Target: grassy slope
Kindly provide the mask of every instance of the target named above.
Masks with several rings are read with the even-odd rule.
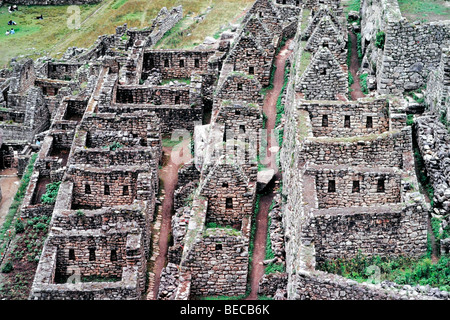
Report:
[[[398,0],[398,1],[402,14],[410,20],[422,20],[427,21],[446,20],[450,19],[450,5],[448,0],[429,0],[425,1],[421,0]]]
[[[182,4],[184,13],[192,17],[201,14],[211,5],[212,9],[203,21],[195,24],[191,18],[192,27],[190,31],[191,35],[182,39],[175,47],[180,48],[188,47],[195,43],[201,43],[205,37],[214,35],[221,27],[241,14],[242,10],[249,6],[254,0],[156,0],[152,1],[144,0],[103,0],[100,4],[79,6],[81,11],[81,28],[77,30],[70,30],[67,26],[67,21],[71,14],[67,13],[67,6],[19,6],[20,11],[9,14],[6,6],[0,7],[0,24],[4,30],[0,30],[0,66],[4,66],[13,57],[24,54],[32,54],[36,57],[43,54],[47,54],[58,57],[70,46],[90,47],[101,34],[114,34],[116,26],[127,23],[129,27],[143,28],[150,25],[162,7],[170,8]],[[15,26],[16,34],[9,36],[4,35],[8,27],[7,22],[12,19],[19,24]],[[45,20],[35,20],[42,13]]]

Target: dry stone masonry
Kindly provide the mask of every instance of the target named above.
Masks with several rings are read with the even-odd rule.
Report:
[[[22,219],[45,216],[52,217],[29,295],[30,300],[137,300],[149,298],[154,289],[159,300],[184,300],[210,296],[240,296],[248,293],[249,265],[257,194],[269,187],[274,173],[262,170],[260,161],[267,148],[264,126],[265,90],[271,83],[276,55],[287,40],[292,53],[287,59],[288,79],[275,110],[277,114],[276,128],[281,150],[273,146],[280,172],[275,185],[282,184],[268,214],[270,223],[267,236],[273,256],[262,263],[281,265],[286,270],[263,275],[255,292],[277,300],[330,299],[449,299],[448,292],[426,286],[413,286],[383,282],[375,284],[361,283],[318,270],[320,265],[335,258],[349,259],[361,254],[368,256],[422,258],[427,251],[429,215],[440,220],[440,232],[448,227],[450,206],[449,93],[449,21],[424,23],[410,22],[403,18],[396,0],[361,0],[361,10],[350,14],[361,19],[362,71],[370,75],[373,92],[362,99],[349,100],[347,53],[349,32],[355,25],[349,26],[340,0],[256,0],[237,26],[189,50],[158,50],[153,47],[183,16],[183,7],[162,8],[149,27],[142,30],[121,25],[110,35],[101,35],[89,49],[70,47],[61,60],[45,57],[11,62],[11,68],[0,70],[0,169],[18,166],[20,175],[34,152],[37,156],[19,213]],[[163,191],[160,185],[161,167],[166,165],[167,140],[171,136],[192,139],[185,151],[193,158],[175,167],[179,174],[175,185],[168,251],[157,289],[148,276],[155,263],[149,260],[158,243],[153,243],[152,230],[158,230]],[[416,177],[415,156],[420,155],[434,192],[433,207],[426,200]],[[428,113],[413,117],[403,94],[425,87],[422,97]],[[50,183],[59,185],[55,202],[44,202],[42,196]],[[441,255],[449,253],[449,239],[439,239]],[[66,0],[36,1],[32,4],[67,4]],[[383,46],[374,44],[380,31],[387,37]],[[89,0],[69,2],[73,4],[95,3]]]

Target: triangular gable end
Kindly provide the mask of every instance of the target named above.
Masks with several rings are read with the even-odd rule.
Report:
[[[328,48],[321,47],[313,57],[312,60],[304,72],[296,89],[297,92],[302,92],[307,100],[312,100],[316,99],[325,100],[337,100],[337,95],[346,95],[348,91],[348,74],[342,68],[336,58]],[[329,88],[326,90],[323,88]]]
[[[310,21],[307,27],[304,32],[303,31],[302,38],[303,40],[307,40],[311,35],[319,22],[320,22],[323,17],[328,16],[335,25],[338,30],[341,30],[342,28],[341,24],[336,17],[329,7],[325,6],[321,6],[320,8],[314,16]]]
[[[332,21],[329,16],[324,16],[316,26],[312,34],[309,38],[306,44],[305,49],[309,51],[315,52],[322,43],[324,38],[328,38],[332,40],[332,42],[343,43],[344,41],[343,37],[339,32],[335,25]],[[332,51],[335,51],[334,48],[332,48]]]

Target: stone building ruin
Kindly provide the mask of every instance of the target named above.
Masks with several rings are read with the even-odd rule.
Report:
[[[10,69],[0,70],[0,91],[1,169],[17,165],[21,174],[33,153],[38,153],[19,213],[23,219],[46,216],[51,219],[29,296],[30,300],[138,300],[142,299],[183,300],[211,296],[245,296],[249,291],[252,232],[257,204],[266,186],[276,188],[269,214],[270,222],[267,232],[274,258],[263,263],[279,262],[283,270],[266,274],[259,280],[258,294],[277,299],[448,299],[446,292],[406,288],[392,283],[364,284],[321,271],[321,264],[334,259],[350,259],[362,254],[366,256],[421,258],[427,251],[428,216],[446,218],[450,209],[449,134],[444,120],[449,121],[448,21],[414,24],[403,18],[396,0],[361,0],[362,69],[359,74],[367,74],[371,92],[362,98],[352,99],[349,90],[348,42],[353,26],[348,23],[340,0],[255,0],[235,30],[222,33],[218,39],[189,49],[155,49],[155,45],[183,18],[183,7],[163,8],[147,29],[128,28],[126,24],[116,27],[115,34],[100,36],[91,48],[69,48],[61,60],[44,57],[12,62]],[[165,199],[171,199],[160,180],[167,165],[177,172],[170,217],[167,257],[156,282],[150,277],[158,230]],[[270,136],[280,144],[267,143],[266,90],[273,82],[276,61],[282,47],[287,55],[282,89],[274,111],[274,133]],[[415,163],[417,151],[421,156],[434,191],[433,207],[421,191]],[[408,104],[403,95],[426,86],[423,103],[429,108],[422,116]],[[274,156],[278,172],[261,186],[261,172],[268,169],[260,164],[269,152]],[[188,160],[176,162],[168,156],[179,136]],[[55,202],[45,204],[42,198],[48,184],[59,185]],[[382,31],[386,37],[383,49],[375,45],[377,34]],[[447,254],[450,246],[448,239],[440,240],[441,253]],[[63,4],[55,0],[44,4]]]

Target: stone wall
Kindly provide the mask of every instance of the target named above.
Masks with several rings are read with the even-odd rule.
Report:
[[[278,4],[285,5],[291,5],[299,7],[305,7],[311,9],[319,7],[321,5],[326,5],[330,7],[335,11],[342,11],[341,2],[341,0],[276,0],[274,1]]]
[[[205,229],[203,238],[197,242],[191,252],[189,262],[185,264],[192,274],[191,287],[191,295],[198,296],[214,296],[218,295],[235,296],[241,295],[246,292],[246,288],[248,268],[248,237],[241,235],[229,235],[229,231],[225,229]]]
[[[123,167],[115,166],[115,167],[104,169],[71,167],[69,172],[72,176],[74,185],[73,190],[72,206],[76,208],[80,207],[97,208],[121,205],[131,204],[137,196],[137,186],[139,173],[143,171],[143,167],[139,168],[138,167],[124,166]],[[147,182],[151,184],[152,180]]]
[[[286,273],[282,273],[276,272],[277,273],[264,274],[259,283],[258,291],[258,295],[263,296],[269,297],[273,298],[279,290],[285,290],[287,286],[288,278]]]
[[[397,173],[387,170],[376,169],[368,170],[359,170],[329,166],[325,168],[310,168],[306,170],[305,174],[311,177],[305,177],[305,183],[309,184],[310,180],[316,186],[317,205],[318,209],[345,207],[368,206],[375,206],[390,203],[397,203],[401,202],[401,176]],[[380,192],[379,185],[382,180],[383,189]],[[310,199],[306,196],[308,203]],[[333,186],[333,190],[329,189]]]
[[[316,101],[310,102],[305,101],[300,104],[298,108],[305,109],[309,112],[313,135],[316,137],[328,136],[329,137],[342,137],[359,136],[371,134],[380,134],[389,131],[389,107],[387,101],[383,98],[379,99],[374,99],[358,100],[358,102],[345,102],[325,103]],[[348,120],[348,126],[346,126],[346,117]]]
[[[450,121],[450,47],[448,47],[443,49],[441,60],[439,67],[435,70],[431,71],[428,79],[426,93],[425,97],[425,101],[429,109],[437,115],[446,114],[447,118],[447,121]]]
[[[390,12],[395,10],[386,9],[383,18],[388,20],[383,29],[386,35],[386,39],[382,56],[378,58],[377,68],[377,88],[379,93],[388,93],[399,94],[405,91],[417,89],[423,86],[427,83],[427,79],[429,72],[437,68],[441,59],[442,47],[447,45],[450,40],[450,25],[448,21],[434,22],[423,24],[417,23],[410,23],[404,18],[399,18],[399,12]],[[389,0],[385,2],[381,1],[384,7],[390,6]]]
[[[349,140],[346,138],[338,139],[322,138],[311,138],[305,141],[300,156],[300,162],[310,161],[312,163],[319,165],[323,164],[328,165],[351,165],[366,166],[370,167],[375,166],[395,167],[402,168],[407,164],[403,153],[412,151],[412,145],[411,128],[407,127],[398,132],[389,132],[375,138],[366,139],[362,138]]]
[[[103,147],[107,147],[114,143],[119,143],[123,146],[155,146],[160,144],[160,132],[159,119],[151,112],[138,111],[130,114],[122,114],[118,115],[109,113],[99,114],[92,114],[84,118],[80,129],[88,132],[87,140],[85,145],[89,148]]]
[[[205,169],[208,174],[201,183],[200,188],[200,195],[204,197],[208,200],[207,216],[206,221],[216,223],[221,226],[230,226],[238,230],[242,228],[242,221],[244,217],[251,215],[254,202],[254,197],[249,186],[248,178],[236,164],[218,163],[211,168]]]
[[[158,105],[173,105],[190,104],[190,96],[189,87],[184,85],[177,86],[151,86],[147,87],[139,86],[120,86],[117,88],[116,103],[129,103],[140,104],[144,103]]]
[[[323,47],[317,50],[310,63],[301,77],[299,82],[296,87],[296,91],[301,93],[306,100],[338,100],[338,96],[346,96],[348,89],[348,73],[343,69],[338,61],[328,48]]]
[[[390,257],[405,256],[420,258],[427,252],[427,220],[428,212],[419,204],[404,206],[399,205],[395,206],[360,207],[345,211],[336,209],[332,210],[320,210],[314,211],[314,216],[310,222],[306,233],[311,232],[315,250],[316,261],[320,263],[330,259],[342,258],[351,259],[360,252],[365,255],[372,256],[386,256]]]
[[[325,14],[316,24],[307,41],[305,46],[305,50],[315,53],[319,50],[321,46],[326,46],[335,56],[338,61],[341,65],[346,65],[347,53],[347,33],[341,29],[340,24],[336,24],[331,16]],[[313,18],[312,23],[315,22]]]
[[[254,75],[253,76],[243,73],[234,72],[230,73],[222,84],[217,90],[215,97],[215,104],[219,105],[223,100],[237,101],[241,101],[247,103],[255,103],[261,105],[263,104],[263,96],[261,93],[261,85]]]
[[[447,214],[450,209],[450,158],[449,154],[450,148],[450,135],[446,127],[438,120],[436,116],[424,116],[416,119],[416,131],[417,141],[426,171],[434,190],[434,201],[436,209],[443,209],[442,213]]]
[[[295,299],[302,300],[429,300],[440,299],[449,300],[448,292],[431,289],[429,287],[421,286],[414,287],[398,285],[393,283],[385,282],[376,285],[365,283],[361,284],[353,280],[330,274],[318,271],[301,271],[294,276],[295,280]]]
[[[146,50],[144,54],[143,67],[143,74],[142,79],[145,80],[149,72],[154,69],[158,69],[161,73],[163,79],[189,79],[193,73],[200,72],[204,72],[208,70],[208,61],[215,53],[215,51],[207,50]]]
[[[164,6],[153,21],[151,28],[152,31],[147,42],[147,46],[151,46],[156,44],[165,34],[168,31],[179,21],[183,18],[183,10],[181,4],[180,6],[171,8],[171,11],[167,10]]]
[[[150,111],[155,113],[160,121],[161,134],[170,134],[179,129],[185,129],[191,132],[193,132],[195,124],[202,122],[203,114],[203,110],[202,105],[192,104],[168,105],[131,104],[114,104],[110,107],[106,108],[102,108],[102,112],[109,113],[109,112],[118,114],[127,113],[132,113],[138,111]]]
[[[48,73],[47,77],[51,79],[56,79],[68,81],[75,79],[78,69],[83,65],[80,63],[70,63],[52,62],[48,62]]]
[[[265,49],[261,45],[253,36],[252,34],[241,34],[238,40],[237,39],[233,48],[227,58],[225,63],[229,64],[233,66],[233,71],[245,73],[251,76],[253,75],[258,79],[262,86],[266,86],[269,85],[272,66],[274,55],[265,53]]]

